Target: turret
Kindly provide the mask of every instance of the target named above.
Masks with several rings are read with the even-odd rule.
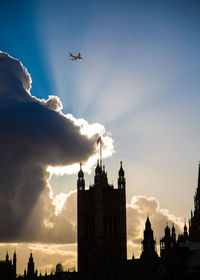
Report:
[[[15,276],[16,274],[16,261],[17,263],[16,256],[16,251],[14,251],[13,258],[13,269]]]
[[[150,217],[147,217],[145,225],[144,236],[144,238],[142,242],[143,247],[142,256],[141,254],[141,259],[147,262],[151,262],[156,260],[158,256],[157,255],[155,248],[156,241],[154,239],[153,234],[153,230],[151,228],[151,224],[149,218]]]
[[[9,257],[8,252],[7,250],[6,258],[6,262],[10,261],[9,260]]]
[[[97,165],[95,169],[95,173],[94,180],[95,186],[102,185],[108,185],[108,183],[107,174],[105,170],[105,166],[101,167],[103,166],[99,165],[99,160],[97,160]]]
[[[94,180],[96,186],[99,185],[100,185],[101,181],[102,173],[102,169],[100,165],[99,164],[99,160],[97,160],[97,165],[95,169],[95,173]]]
[[[176,234],[174,224],[173,222],[172,228],[172,232],[171,236],[172,244],[173,248],[176,244]]]
[[[165,249],[168,250],[171,248],[171,242],[170,229],[168,225],[168,223],[165,229],[165,237],[164,235],[165,241]]]
[[[82,165],[80,162],[80,172],[79,170],[78,175],[77,186],[78,190],[85,190],[85,185],[84,174],[82,170]]]
[[[161,257],[167,258],[167,257],[171,256],[172,250],[172,245],[175,246],[176,244],[176,236],[174,224],[172,227],[172,234],[170,234],[170,229],[168,225],[168,223],[165,229],[165,233],[164,237],[160,240],[160,247]]]
[[[120,163],[120,168],[118,174],[119,178],[118,176],[118,189],[125,189],[126,182],[125,179],[124,175],[125,175],[122,165],[122,160]]]
[[[30,277],[34,275],[34,263],[32,253],[30,253],[29,262],[28,261],[27,271],[27,275]]]
[[[143,247],[143,251],[147,251],[151,250],[149,251],[155,250],[155,241],[153,237],[153,232],[151,228],[151,224],[149,218],[150,217],[147,217],[145,225],[144,236],[144,240],[142,241]]]
[[[196,191],[194,198],[194,209],[193,213],[191,210],[191,218],[189,222],[189,239],[193,241],[197,241],[200,242],[200,229],[199,225],[200,215],[200,164],[199,162],[198,175],[198,181]]]
[[[194,199],[194,203],[195,213],[196,215],[200,216],[200,162],[199,164],[198,178],[198,182],[196,191]]]
[[[188,235],[187,226],[185,222],[184,229],[184,239],[187,240],[188,239]]]

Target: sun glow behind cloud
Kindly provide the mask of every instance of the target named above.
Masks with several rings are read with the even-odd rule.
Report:
[[[74,124],[80,128],[80,133],[88,137],[88,139],[95,136],[96,135],[101,135],[102,141],[102,157],[104,158],[111,157],[114,152],[115,152],[114,147],[114,142],[112,138],[110,136],[110,132],[106,132],[105,128],[102,124],[96,123],[89,124],[86,120],[82,119],[76,119],[73,115],[69,114],[68,114],[64,116],[74,122]],[[66,166],[48,166],[47,170],[51,175],[55,174],[56,175],[73,174],[77,174],[80,168],[80,163],[74,163],[74,164]],[[99,158],[99,148],[97,145],[96,149],[96,153],[91,156],[87,161],[83,163],[83,171],[86,172],[91,173],[92,168],[94,167],[96,163]]]

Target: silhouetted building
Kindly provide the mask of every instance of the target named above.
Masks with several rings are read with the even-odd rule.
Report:
[[[16,278],[16,252],[14,252],[13,256],[13,260],[10,260],[9,257],[8,253],[7,253],[5,261],[0,261],[0,280],[15,280]]]
[[[160,258],[156,251],[156,243],[154,239],[149,217],[147,217],[142,244],[142,253],[139,259],[132,258],[132,260],[126,260],[126,235],[125,184],[124,171],[121,164],[118,181],[118,189],[114,189],[113,185],[109,185],[105,168],[101,166],[98,161],[95,171],[94,185],[90,186],[89,189],[85,189],[85,182],[82,168],[79,170],[77,183],[78,191],[78,270],[80,279],[104,280],[105,279],[125,279],[129,280],[134,279],[142,280],[153,279],[167,280],[178,279],[199,279],[194,277],[200,277],[200,261],[196,266],[195,261],[199,260],[197,252],[191,245],[188,245],[189,240],[194,240],[199,241],[200,233],[200,179],[198,179],[198,185],[195,197],[195,209],[190,222],[190,231],[188,235],[186,223],[183,234],[179,236],[177,242],[175,228],[173,223],[171,230],[167,224],[164,232],[164,236],[160,241]],[[192,245],[200,248],[200,243],[197,245]]]
[[[191,218],[189,224],[189,239],[192,241],[200,242],[200,165],[199,163],[198,181],[198,183],[194,199],[194,212],[191,211]]]
[[[156,242],[154,239],[153,235],[153,231],[151,228],[151,224],[148,216],[145,224],[144,237],[144,238],[142,242],[143,250],[140,258],[144,263],[148,263],[150,264],[158,260],[158,256],[156,251],[156,247],[155,246]]]
[[[118,189],[108,183],[107,173],[99,160],[95,169],[94,184],[86,188],[85,185],[84,174],[81,165],[78,175],[77,186],[78,228],[77,232],[78,238],[78,272],[63,271],[61,263],[57,265],[55,273],[48,274],[38,276],[35,267],[33,257],[31,252],[29,259],[28,264],[23,276],[19,276],[18,280],[76,280],[158,280],[195,280],[200,279],[200,165],[199,163],[198,183],[194,201],[194,207],[189,224],[189,233],[185,222],[183,233],[179,235],[177,241],[175,228],[173,223],[171,229],[167,224],[164,230],[164,235],[160,240],[160,257],[156,251],[156,243],[151,225],[150,218],[147,217],[145,225],[141,256],[137,259],[134,258],[127,260],[126,249],[126,186],[124,170],[121,164],[118,174]],[[16,280],[16,253],[14,253],[12,262],[7,253],[5,261],[0,261],[0,280]]]
[[[113,185],[109,184],[105,167],[98,163],[95,170],[94,183],[86,190],[85,185],[84,174],[81,167],[78,176],[77,184],[78,221],[78,269],[81,279],[95,279],[97,274],[101,274],[102,267],[110,266],[118,264],[127,259],[126,250],[126,209],[125,182],[124,171],[121,164],[118,175],[118,187],[116,190]]]

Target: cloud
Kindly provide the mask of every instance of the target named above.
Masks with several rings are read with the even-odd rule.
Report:
[[[63,108],[63,106],[59,97],[58,96],[50,95],[48,99],[46,100],[43,99],[39,101],[44,105],[51,110],[57,111],[60,112]]]
[[[1,244],[0,257],[4,258],[8,249],[10,256],[11,256],[16,248],[18,259],[18,272],[22,273],[27,263],[30,252],[32,250],[35,262],[38,269],[44,273],[46,269],[50,272],[55,267],[57,263],[62,263],[65,268],[73,267],[76,266],[77,260],[76,230],[77,220],[77,194],[75,190],[66,194],[61,195],[65,198],[64,206],[56,217],[54,214],[48,222],[55,225],[53,229],[49,228],[52,240],[59,231],[61,241],[66,234],[71,235],[71,240],[75,240],[73,244],[46,244],[42,243],[42,235],[45,237],[47,233],[40,228],[39,235],[41,239],[41,243],[35,243],[5,244]],[[182,229],[183,223],[183,219],[172,214],[168,210],[160,208],[159,203],[156,198],[150,198],[143,196],[134,196],[129,204],[127,202],[127,232],[128,254],[128,258],[131,258],[133,253],[135,257],[139,257],[141,252],[141,240],[143,237],[143,232],[146,218],[148,213],[154,233],[154,237],[157,241],[157,248],[159,253],[159,239],[164,233],[164,229],[167,223],[171,226],[173,222],[175,225],[177,235]],[[33,232],[33,237],[37,235],[37,228],[33,219],[31,229],[28,225],[29,230]],[[45,213],[52,212],[51,209],[46,209]],[[36,209],[38,210],[41,205],[37,205]],[[57,223],[59,223],[59,228],[57,227]],[[69,232],[66,231],[67,227]],[[49,206],[48,202],[46,206]]]
[[[143,233],[147,216],[149,216],[154,234],[154,238],[156,238],[158,250],[159,248],[159,242],[160,238],[164,236],[164,230],[167,224],[171,227],[173,222],[175,227],[177,238],[179,233],[183,231],[183,225],[184,225],[182,217],[178,217],[172,214],[166,209],[161,209],[157,199],[152,197],[149,198],[144,196],[138,195],[140,196],[133,196],[130,203],[127,203],[126,207],[127,213],[127,236],[128,250],[128,254],[129,258],[133,252],[135,256],[139,257],[140,253],[141,243],[142,238],[143,240]],[[77,195],[76,191],[74,191],[67,194],[66,193],[64,206],[61,211],[59,215],[66,218],[73,226],[75,237],[76,235],[76,231],[77,199]],[[59,200],[60,195],[56,196]]]
[[[49,275],[53,269],[55,272],[56,264],[61,262],[65,270],[76,266],[76,249],[77,251],[76,245],[56,244],[29,243],[9,243],[11,244],[4,243],[0,243],[0,259],[2,260],[6,258],[7,251],[11,259],[15,250],[16,251],[17,257],[17,274],[24,275],[24,269],[27,269],[27,265],[31,251],[32,253],[35,264],[35,268],[44,275],[46,271]]]
[[[0,159],[0,176],[1,180],[0,187],[0,226],[3,230],[0,231],[0,241],[6,242],[27,241],[60,242],[62,243],[75,242],[74,231],[73,225],[60,215],[56,220],[55,211],[55,206],[52,199],[48,181],[50,177],[49,166],[65,166],[80,162],[86,162],[97,153],[96,142],[98,135],[94,129],[90,135],[81,132],[81,126],[75,123],[75,119],[70,118],[62,113],[62,104],[60,100],[57,96],[51,96],[46,100],[41,100],[31,95],[30,91],[32,82],[30,75],[20,61],[11,57],[7,53],[0,52]],[[66,226],[64,231],[61,233],[62,224]],[[112,155],[113,147],[112,145],[110,152]]]
[[[172,214],[166,209],[161,209],[157,199],[152,197],[148,198],[144,196],[138,195],[140,196],[132,196],[131,203],[127,204],[127,236],[128,246],[132,247],[131,251],[134,251],[135,256],[139,256],[140,251],[141,241],[143,238],[143,232],[147,215],[149,216],[152,228],[154,232],[154,237],[156,239],[158,247],[160,238],[164,236],[164,230],[167,224],[171,227],[173,222],[175,227],[177,236],[182,231],[183,227],[183,217],[178,217]],[[130,251],[130,248],[127,249]]]
[[[90,124],[82,119],[77,119],[70,115],[64,115],[62,111],[62,104],[58,96],[51,96],[46,100],[41,100],[31,95],[31,76],[19,61],[0,51],[0,155],[1,159],[0,164],[0,227],[4,229],[0,234],[0,242],[35,242],[76,244],[76,191],[67,194],[61,193],[54,198],[49,184],[50,172],[65,173],[70,171],[64,169],[75,165],[78,169],[78,162],[85,162],[85,168],[89,170],[96,159],[96,139],[100,132],[105,133],[105,128],[100,124]],[[165,209],[161,209],[158,202],[155,198],[148,198],[144,196],[135,196],[127,206],[127,230],[128,244],[138,250],[143,233],[146,216],[149,215],[157,241],[162,235],[167,222],[174,223],[178,233],[181,228],[183,220],[171,214]],[[103,137],[104,143],[104,157],[111,156],[113,152],[113,140],[107,135]]]

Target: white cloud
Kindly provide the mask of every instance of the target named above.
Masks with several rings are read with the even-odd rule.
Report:
[[[141,241],[143,237],[143,232],[147,215],[149,216],[152,228],[154,232],[154,236],[157,242],[157,247],[159,244],[159,240],[164,234],[164,230],[167,224],[171,227],[173,222],[175,227],[177,235],[182,232],[183,226],[183,217],[178,217],[172,214],[166,209],[160,208],[159,203],[157,199],[153,197],[149,198],[140,195],[132,197],[131,203],[127,205],[127,234],[128,246],[132,248],[132,252],[135,248],[135,256],[139,256],[140,251]],[[131,257],[130,254],[131,249],[129,247],[129,257]]]

